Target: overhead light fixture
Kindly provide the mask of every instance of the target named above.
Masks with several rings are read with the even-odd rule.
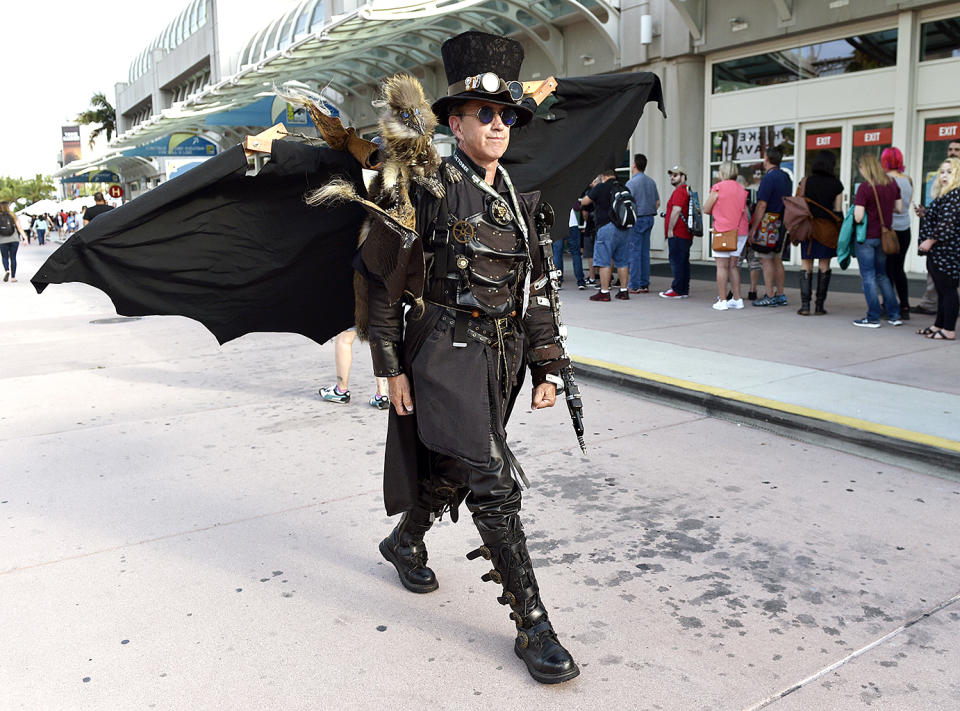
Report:
[[[748,29],[749,25],[749,22],[738,17],[734,17],[729,19],[730,29],[732,32],[736,32]]]

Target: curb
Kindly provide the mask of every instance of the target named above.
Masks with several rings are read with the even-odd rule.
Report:
[[[960,442],[926,434],[720,388],[709,386],[574,355],[572,359],[578,372],[585,379],[617,387],[656,401],[773,432],[779,435],[902,466],[960,482]]]

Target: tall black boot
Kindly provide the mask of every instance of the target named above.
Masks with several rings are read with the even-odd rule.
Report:
[[[812,272],[800,271],[800,284],[801,306],[797,311],[798,315],[806,316],[810,314],[810,304],[812,292]]]
[[[493,569],[482,576],[481,580],[494,582],[503,585],[503,595],[498,598],[498,603],[511,606],[511,618],[516,623],[517,635],[514,647],[515,653],[526,665],[531,676],[540,683],[553,684],[569,681],[581,673],[569,652],[560,644],[539,596],[539,590],[527,549],[525,536],[517,516],[511,516],[506,530],[480,532],[484,545],[466,555],[471,560],[481,556],[492,562]]]
[[[404,513],[400,521],[390,534],[379,544],[379,549],[385,559],[394,565],[404,587],[415,593],[426,593],[436,590],[439,586],[434,572],[426,565],[428,558],[427,550],[423,540],[425,534],[432,525],[434,516],[429,510],[418,505],[410,511]]]
[[[814,315],[826,315],[827,313],[823,306],[828,292],[831,274],[831,270],[824,271],[818,271],[815,307]]]

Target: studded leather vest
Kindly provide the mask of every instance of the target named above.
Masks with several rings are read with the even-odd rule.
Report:
[[[484,194],[464,180],[448,186],[448,194],[441,207],[436,228],[424,246],[434,255],[428,266],[426,295],[429,300],[443,305],[499,317],[520,311],[522,290],[528,267],[527,247],[505,199]],[[450,209],[451,201],[456,209],[473,214],[455,215]],[[450,192],[459,193],[451,200]]]

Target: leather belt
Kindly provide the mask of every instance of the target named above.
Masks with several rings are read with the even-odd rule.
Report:
[[[501,339],[514,333],[514,325],[510,317],[497,318],[484,315],[475,317],[469,312],[446,307],[440,318],[440,321],[454,328],[454,345],[461,347],[467,345],[464,336],[488,346],[497,348]]]

